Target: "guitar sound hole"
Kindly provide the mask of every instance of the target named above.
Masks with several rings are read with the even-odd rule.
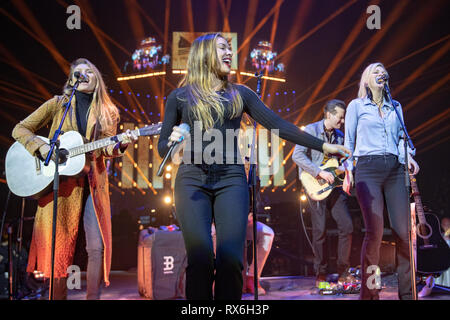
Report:
[[[432,229],[431,226],[426,223],[424,224],[418,224],[417,227],[417,235],[424,239],[426,239],[430,237],[432,233]]]
[[[59,164],[63,164],[67,162],[69,155],[69,151],[66,149],[60,149],[59,156]]]

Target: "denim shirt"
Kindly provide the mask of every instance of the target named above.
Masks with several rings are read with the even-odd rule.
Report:
[[[353,170],[353,159],[361,156],[372,155],[379,155],[392,154],[398,156],[399,162],[404,164],[404,156],[403,133],[400,122],[392,104],[384,99],[382,109],[385,116],[381,117],[377,105],[367,98],[359,98],[351,101],[346,110],[345,123],[345,136],[344,145],[352,151],[353,156],[347,160],[348,169]],[[400,103],[394,100],[394,104],[396,104],[403,122],[403,113]],[[408,153],[414,155],[415,151],[411,150],[408,145]]]

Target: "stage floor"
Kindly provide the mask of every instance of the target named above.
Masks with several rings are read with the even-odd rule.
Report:
[[[321,295],[312,295],[311,292],[315,281],[314,277],[262,277],[261,284],[266,290],[266,295],[260,295],[258,300],[358,300],[358,294],[332,295],[325,296]],[[139,295],[137,283],[137,273],[125,271],[112,271],[110,277],[110,286],[102,289],[101,300],[147,300]],[[379,297],[384,300],[397,300],[397,283],[395,275],[387,275],[382,277],[382,284],[383,288]],[[86,287],[85,274],[83,271],[82,276],[82,288],[79,290],[68,290],[68,300],[84,300],[86,296]],[[421,299],[425,300],[450,300],[450,293],[435,289],[430,296]],[[253,300],[254,296],[250,294],[243,294],[243,300]]]

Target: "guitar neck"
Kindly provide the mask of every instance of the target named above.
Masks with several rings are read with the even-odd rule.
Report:
[[[119,143],[119,142],[123,141],[122,133],[118,135],[112,136],[88,143],[69,149],[69,157],[71,157],[79,155],[103,148],[113,144]],[[139,129],[131,131],[136,135],[139,137],[140,133]]]
[[[410,174],[411,188],[415,203],[415,209],[420,223],[422,224],[426,222],[426,219],[425,219],[423,207],[419,191],[417,183],[415,176],[411,175]]]

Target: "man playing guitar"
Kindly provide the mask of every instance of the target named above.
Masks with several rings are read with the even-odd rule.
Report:
[[[326,209],[330,210],[332,216],[336,222],[338,230],[338,250],[337,265],[339,276],[338,282],[343,283],[354,282],[355,280],[348,272],[351,248],[353,226],[352,221],[347,204],[347,197],[340,186],[333,190],[328,197],[322,200],[318,201],[313,200],[310,196],[307,196],[311,212],[312,230],[313,237],[312,242],[314,258],[314,267],[316,275],[316,286],[318,287],[320,282],[326,281],[327,271],[327,260],[325,254],[326,230]],[[305,127],[305,131],[314,136],[330,143],[344,144],[344,134],[339,129],[343,126],[345,115],[345,103],[340,100],[334,99],[327,102],[324,108],[324,118],[317,122],[309,124]],[[299,166],[299,175],[304,171],[319,180],[323,179],[323,183],[333,184],[335,179],[334,174],[319,167],[331,159],[316,151],[296,144],[292,158],[295,163]]]

